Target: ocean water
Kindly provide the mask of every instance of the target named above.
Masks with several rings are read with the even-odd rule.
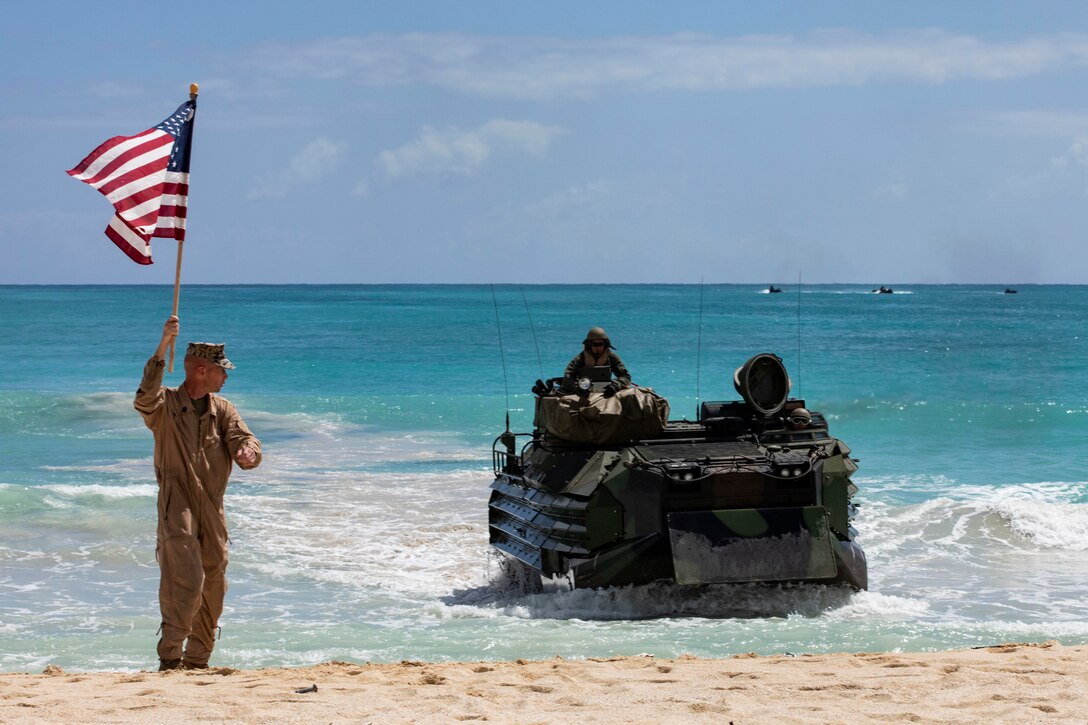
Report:
[[[251,472],[236,471],[226,498],[232,543],[222,637],[212,662],[233,667],[300,665],[328,661],[468,660],[653,654],[658,656],[933,650],[1018,641],[1088,642],[1088,287],[1024,286],[1016,296],[986,286],[904,286],[893,295],[873,295],[863,286],[786,286],[783,295],[762,294],[758,285],[508,286],[404,286],[187,286],[181,297],[182,340],[225,341],[236,366],[224,389],[265,445],[265,464]],[[719,586],[690,590],[661,584],[592,591],[521,594],[488,550],[486,519],[491,447],[508,411],[514,431],[530,430],[533,380],[559,374],[592,324],[605,326],[636,380],[670,399],[673,418],[694,417],[697,401],[735,399],[731,372],[753,354],[770,351],[783,357],[798,396],[823,413],[860,460],[857,527],[870,564],[870,591],[857,593],[819,586]],[[135,670],[154,666],[158,622],[152,441],[130,400],[171,305],[167,287],[8,287],[0,287],[0,670]],[[181,382],[180,365],[167,384]]]

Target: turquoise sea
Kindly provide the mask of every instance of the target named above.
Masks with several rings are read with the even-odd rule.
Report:
[[[181,293],[182,340],[224,341],[236,366],[223,390],[265,445],[265,463],[253,472],[236,471],[226,498],[232,545],[222,637],[212,663],[232,667],[299,665],[328,661],[468,660],[653,654],[658,656],[933,650],[1027,640],[1088,643],[1088,286],[1024,286],[1013,296],[996,286],[897,286],[895,295],[870,295],[871,285],[784,285],[784,294],[763,294],[759,285],[395,286],[188,286]],[[533,380],[559,374],[592,324],[605,326],[635,378],[670,399],[673,418],[694,417],[697,400],[735,399],[732,371],[756,352],[777,352],[794,378],[794,394],[822,413],[860,459],[857,527],[870,564],[870,591],[857,593],[817,586],[721,586],[690,590],[667,585],[526,595],[516,591],[488,551],[486,513],[492,445],[508,409],[514,431],[530,430]],[[132,407],[132,395],[171,306],[172,288],[156,286],[0,286],[0,670],[137,670],[154,666],[158,622],[152,439]],[[181,382],[180,363],[167,384]]]

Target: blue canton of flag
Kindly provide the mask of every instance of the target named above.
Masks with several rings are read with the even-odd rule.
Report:
[[[188,174],[190,158],[189,153],[191,135],[188,131],[195,112],[195,105],[192,101],[181,106],[174,114],[154,128],[165,131],[176,139],[171,151],[168,164],[168,171]]]

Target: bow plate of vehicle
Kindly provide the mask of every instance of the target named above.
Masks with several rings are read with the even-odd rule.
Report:
[[[489,502],[490,545],[528,573],[575,588],[617,586],[665,580],[684,585],[750,582],[813,582],[867,589],[867,564],[852,524],[857,508],[852,499],[858,490],[849,478],[858,468],[849,446],[831,435],[825,416],[806,410],[804,400],[787,398],[791,383],[780,358],[766,352],[752,357],[734,374],[734,385],[744,400],[700,403],[696,420],[668,421],[668,403],[649,388],[632,387],[610,397],[600,393],[605,383],[585,381],[577,394],[551,388],[537,398],[533,433],[502,433],[493,444],[494,479]]]

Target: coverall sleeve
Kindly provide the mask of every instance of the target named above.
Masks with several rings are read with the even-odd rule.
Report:
[[[222,434],[226,441],[231,458],[242,468],[247,470],[257,467],[262,462],[262,450],[260,441],[255,437],[242,419],[233,405],[220,399],[224,407],[222,414]],[[251,465],[243,465],[236,460],[237,451],[244,446],[249,446],[256,454],[256,461]]]
[[[614,352],[610,352],[610,362],[613,375],[623,388],[631,387],[632,383],[631,375],[618,355]]]
[[[154,431],[163,415],[165,396],[162,386],[162,382],[165,366],[165,361],[153,356],[145,365],[142,379],[135,396],[134,407],[141,415],[146,426]]]

